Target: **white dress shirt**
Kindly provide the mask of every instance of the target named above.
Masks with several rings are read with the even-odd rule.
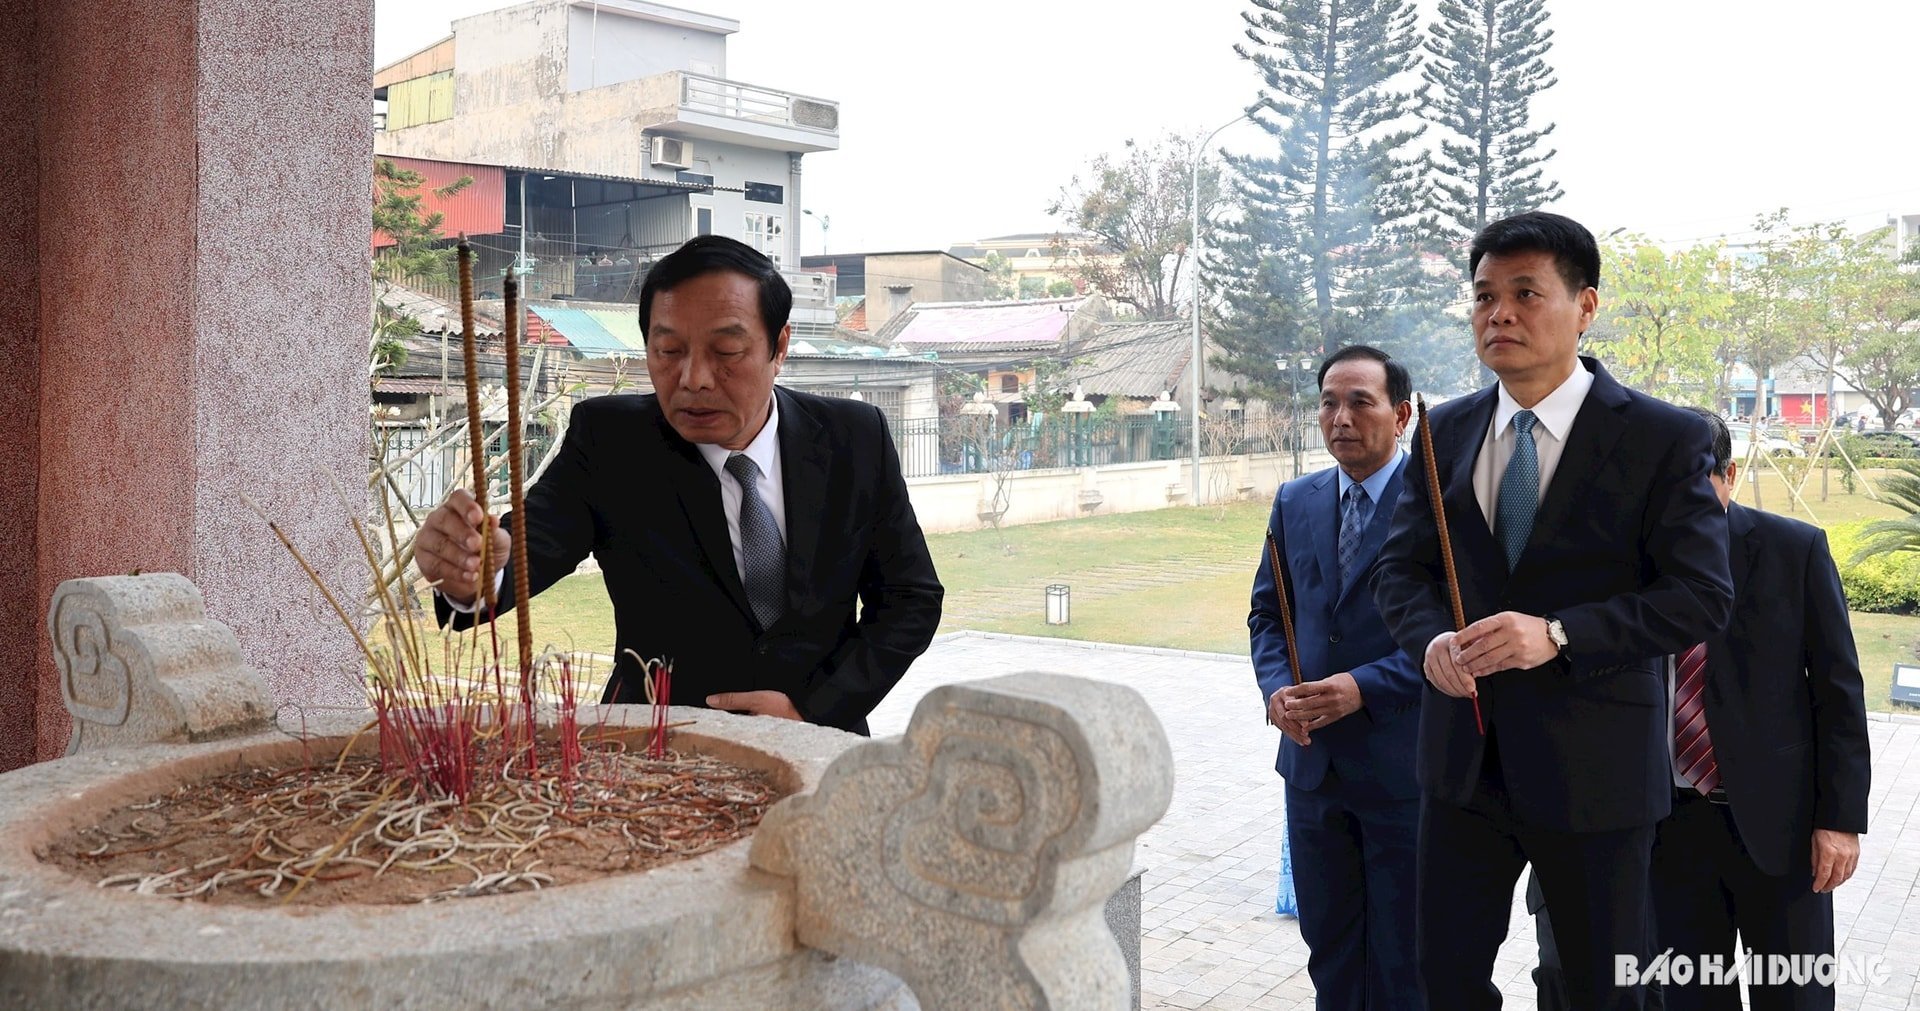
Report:
[[[1594,376],[1577,359],[1572,374],[1557,388],[1531,408],[1537,420],[1533,433],[1539,464],[1539,492],[1544,500],[1577,415],[1593,384]],[[1515,432],[1511,419],[1522,408],[1502,383],[1497,390],[1498,403],[1473,469],[1474,492],[1490,531],[1495,529],[1499,489],[1515,446]]]
[[[777,434],[779,419],[777,395],[772,400],[767,421],[753,441],[742,451],[759,468],[758,493],[771,513],[784,545],[787,540],[787,532],[780,450]],[[695,444],[703,458],[714,471],[719,481],[722,503],[737,572],[744,586],[747,578],[739,525],[742,497],[738,483],[725,470],[726,461],[734,452],[718,445]],[[453,611],[471,614],[479,609],[480,600],[465,604],[443,597]],[[494,595],[497,600],[504,578],[504,568],[495,575]]]
[[[1539,495],[1544,500],[1578,412],[1593,385],[1593,376],[1577,358],[1572,373],[1559,387],[1531,408],[1537,420],[1532,432],[1539,464]],[[1489,529],[1497,534],[1496,520],[1499,488],[1514,450],[1516,433],[1511,420],[1522,408],[1501,383],[1497,390],[1497,407],[1474,464],[1472,479],[1475,495]]]
[[[760,472],[756,491],[771,513],[784,545],[787,541],[787,527],[784,500],[780,449],[777,433],[779,421],[778,402],[774,396],[767,422],[742,453],[751,459]],[[697,448],[719,479],[722,505],[727,524],[736,569],[744,586],[747,578],[740,528],[742,493],[737,481],[725,471],[725,464],[734,452],[715,444],[697,444]]]

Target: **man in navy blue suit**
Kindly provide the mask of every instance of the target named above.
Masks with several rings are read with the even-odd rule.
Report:
[[[1405,456],[1398,443],[1411,415],[1411,382],[1406,368],[1375,348],[1355,345],[1330,354],[1320,368],[1319,425],[1338,466],[1289,481],[1278,491],[1269,524],[1273,550],[1263,549],[1249,619],[1254,668],[1270,719],[1284,731],[1275,768],[1286,780],[1287,823],[1302,930],[1319,1007],[1333,1009],[1418,1009],[1422,1006],[1415,973],[1412,909],[1419,792],[1413,776],[1413,753],[1423,678],[1418,666],[1398,648],[1376,610],[1366,581],[1399,500]],[[1281,557],[1293,611],[1301,684],[1292,683],[1271,556]]]
[[[1471,242],[1472,326],[1479,360],[1500,378],[1496,386],[1442,405],[1430,412],[1433,447],[1467,626],[1456,634],[1423,461],[1415,453],[1392,527],[1371,577],[1375,600],[1395,638],[1426,674],[1415,770],[1422,789],[1416,933],[1421,984],[1430,1007],[1461,1011],[1500,1006],[1491,975],[1521,869],[1531,861],[1553,916],[1570,993],[1576,1008],[1644,1008],[1644,987],[1613,985],[1615,956],[1650,957],[1650,864],[1654,827],[1673,803],[1663,661],[1724,628],[1732,605],[1726,516],[1708,481],[1711,459],[1708,428],[1690,413],[1621,387],[1596,360],[1577,356],[1577,341],[1597,312],[1600,260],[1591,232],[1561,215],[1533,211],[1489,224]]]

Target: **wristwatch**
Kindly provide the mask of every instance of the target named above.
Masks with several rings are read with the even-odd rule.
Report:
[[[1557,618],[1548,614],[1545,618],[1548,637],[1555,646],[1559,655],[1563,657],[1569,652],[1569,641],[1562,622]]]

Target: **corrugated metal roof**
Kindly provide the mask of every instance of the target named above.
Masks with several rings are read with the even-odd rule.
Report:
[[[548,167],[512,165],[482,166],[483,167],[499,168],[505,171],[545,175],[566,179],[585,179],[616,182],[683,192],[702,193],[714,191],[744,193],[744,187],[728,187],[697,183],[596,173]]]
[[[423,214],[441,213],[440,234],[444,236],[499,234],[504,231],[506,204],[505,171],[502,167],[390,156],[376,156],[376,161],[391,161],[397,168],[421,174],[423,180],[417,191],[421,197],[420,207]],[[473,182],[450,197],[440,197],[434,191],[454,183],[464,176],[471,177]],[[375,230],[372,234],[372,246],[375,250],[395,244],[391,238]]]
[[[1162,390],[1178,391],[1191,361],[1192,339],[1190,325],[1179,322],[1153,322],[1149,323],[1112,324],[1100,329],[1074,352],[1073,363],[1057,380],[1064,388],[1078,384],[1087,395],[1135,397],[1157,397]]]
[[[449,35],[377,70],[374,76],[373,85],[376,90],[404,81],[454,69],[454,36]]]
[[[855,359],[870,361],[933,361],[937,356],[927,352],[899,347],[884,347],[826,339],[791,338],[789,345],[789,355],[800,357]]]
[[[376,296],[378,302],[400,316],[414,320],[423,334],[458,333],[460,328],[460,313],[457,305],[437,297],[397,283],[382,280],[375,282]],[[477,337],[499,337],[503,331],[502,323],[495,317],[476,310],[475,329]]]
[[[593,310],[554,306],[529,306],[530,311],[549,325],[582,354],[598,357],[613,355],[640,355],[644,353],[637,322],[630,314],[606,310]]]
[[[884,325],[880,336],[898,345],[975,345],[996,346],[1056,343],[1063,339],[1083,299],[1070,298],[1003,302],[916,303]]]

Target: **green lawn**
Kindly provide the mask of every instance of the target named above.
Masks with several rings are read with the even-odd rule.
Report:
[[[948,596],[941,631],[970,629],[1242,654],[1249,652],[1245,623],[1251,581],[1269,505],[1249,502],[1222,507],[1182,508],[933,536],[928,541]],[[599,575],[572,575],[534,601],[535,643],[609,653],[614,633],[611,611]],[[1871,709],[1886,710],[1892,663],[1915,660],[1920,617],[1857,613],[1852,618]],[[1844,494],[1836,473],[1826,503],[1819,502],[1817,471],[1804,494],[1824,525],[1896,514],[1863,494]],[[1058,583],[1071,588],[1072,622],[1062,627],[1044,624],[1045,587]],[[1770,470],[1760,489],[1768,509],[1807,519],[1805,511],[1789,512],[1784,487]],[[1741,499],[1751,504],[1751,488],[1744,488]]]

